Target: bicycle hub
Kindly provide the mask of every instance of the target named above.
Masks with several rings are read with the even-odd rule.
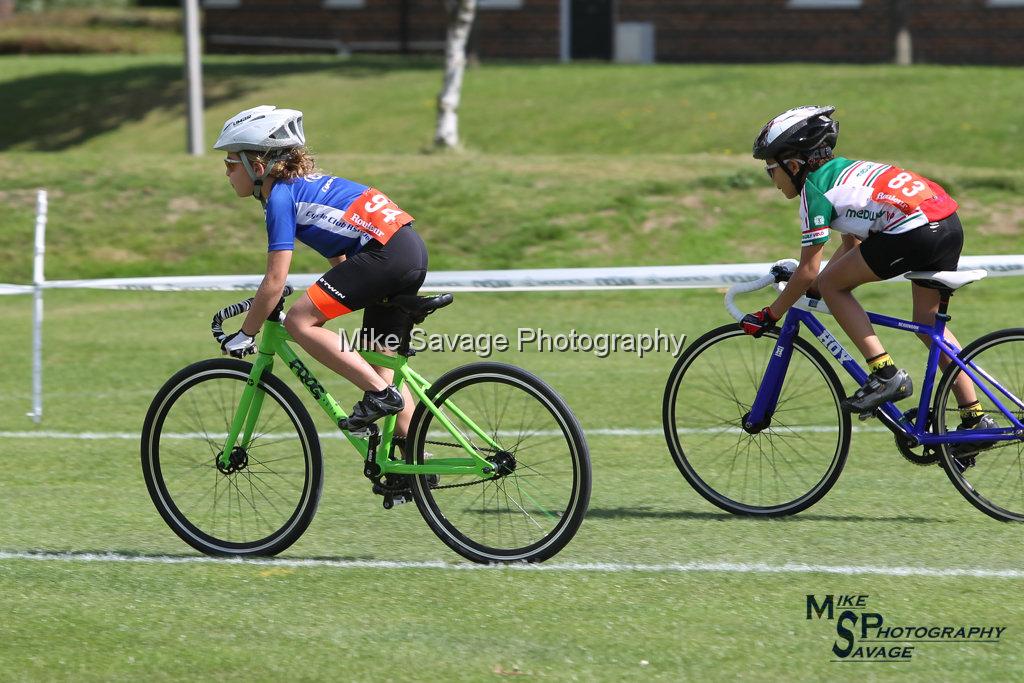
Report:
[[[248,463],[248,457],[246,449],[240,446],[237,446],[233,448],[229,457],[229,464],[223,465],[221,458],[223,450],[215,457],[215,463],[218,470],[223,474],[231,474],[242,470],[246,468]]]
[[[494,476],[499,477],[506,476],[515,471],[517,463],[513,454],[507,451],[498,451],[495,455],[488,457],[487,460],[495,465],[494,472]]]

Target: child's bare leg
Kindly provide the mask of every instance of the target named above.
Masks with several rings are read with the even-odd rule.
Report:
[[[852,290],[861,284],[878,281],[878,277],[873,273],[864,260],[858,247],[847,251],[837,262],[831,262],[818,278],[816,282],[818,290],[826,302],[830,310],[843,329],[865,357],[868,359],[886,353],[871,324],[866,312],[852,294]]]
[[[389,385],[355,350],[342,350],[339,345],[339,337],[335,333],[323,328],[326,319],[314,305],[306,294],[290,308],[285,320],[285,327],[298,344],[319,362],[345,378],[364,391],[381,391]]]
[[[912,383],[908,373],[898,368],[885,350],[875,333],[867,314],[852,294],[852,290],[861,284],[875,281],[879,279],[865,261],[859,245],[849,250],[827,268],[817,279],[818,287],[831,312],[864,356],[871,374],[867,380],[843,405],[849,410],[860,413],[861,419],[869,417],[878,406],[887,401],[899,401],[912,395]]]

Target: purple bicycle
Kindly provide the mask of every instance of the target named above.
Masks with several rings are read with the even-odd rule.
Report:
[[[846,391],[827,357],[832,356],[860,386],[868,374],[816,316],[829,313],[823,301],[805,297],[790,309],[778,327],[758,339],[743,333],[736,324],[723,325],[702,335],[680,356],[669,377],[663,403],[663,425],[669,449],[682,475],[706,500],[736,515],[781,516],[801,512],[822,498],[836,482],[847,459],[851,437],[851,415],[841,407]],[[943,337],[950,298],[956,290],[987,275],[984,270],[906,273],[905,278],[940,291],[941,305],[932,326],[868,312],[872,324],[929,336],[932,341],[917,404],[905,412],[892,403],[882,404],[873,414],[892,432],[901,453],[915,464],[941,463],[954,486],[973,505],[995,519],[1024,522],[1024,400],[1024,328],[1003,329],[983,336],[959,350]],[[958,431],[958,406],[952,388],[962,372],[971,379],[988,418],[980,428]],[[726,296],[726,307],[738,321],[743,314],[732,302],[736,294],[774,285],[782,289],[794,262],[779,262],[766,277],[731,287]],[[944,371],[939,369],[940,352],[953,360]],[[818,341],[825,353],[816,349],[811,340]]]

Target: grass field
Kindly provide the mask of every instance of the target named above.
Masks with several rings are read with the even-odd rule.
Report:
[[[47,295],[46,417],[37,438],[22,414],[29,405],[26,345],[0,382],[0,479],[1,553],[69,553],[71,558],[0,560],[0,590],[14,618],[0,622],[0,658],[11,678],[347,678],[480,679],[521,673],[558,679],[813,679],[903,676],[912,679],[1006,680],[1020,675],[1019,639],[1024,617],[1012,595],[1022,579],[940,575],[961,570],[1016,570],[1022,563],[1018,527],[991,521],[962,500],[937,467],[921,468],[902,461],[886,433],[858,432],[848,466],[834,490],[816,506],[792,519],[748,521],[719,512],[690,490],[670,461],[660,433],[660,399],[671,356],[511,353],[497,356],[541,373],[567,398],[589,435],[595,476],[591,510],[579,534],[546,571],[470,570],[385,563],[460,563],[428,530],[412,505],[385,512],[361,475],[358,461],[338,440],[325,440],[326,482],[320,510],[308,532],[282,559],[313,559],[315,566],[169,562],[196,556],[165,527],[149,501],[139,474],[137,433],[152,393],[175,369],[213,352],[206,330],[208,314],[231,299],[230,293],[152,294],[74,291]],[[512,337],[524,323],[552,331],[652,332],[654,327],[692,337],[725,320],[719,292],[461,295],[455,306],[428,321],[428,332],[502,332]],[[862,593],[887,621],[921,625],[995,624],[1008,626],[1001,644],[922,644],[910,664],[876,664],[867,671],[830,662],[835,625],[805,619],[805,594]],[[979,335],[1001,316],[998,301],[1021,295],[1022,284],[1011,278],[973,284],[953,306],[955,330],[965,339]],[[904,286],[879,284],[864,292],[867,306],[900,315],[909,307]],[[426,353],[415,359],[418,369],[431,375],[476,357],[465,353]],[[923,367],[923,348],[907,335],[890,335],[892,353],[911,368]],[[15,339],[27,339],[29,302],[9,299],[7,323]],[[81,553],[111,553],[136,562],[86,561]],[[337,380],[327,387],[346,405],[356,397]],[[755,564],[778,568],[791,563],[819,570],[749,571]],[[937,576],[900,576],[897,567],[936,570]],[[871,575],[821,568],[873,566]],[[639,430],[635,436],[607,436],[612,427]],[[313,414],[321,434],[331,429],[323,415]],[[77,433],[106,434],[107,438],[66,438]],[[383,564],[353,568],[353,560]]]
[[[846,470],[826,499],[796,517],[769,521],[734,518],[703,501],[675,470],[661,435],[661,399],[670,355],[505,353],[496,357],[536,371],[562,393],[587,430],[595,477],[590,512],[575,540],[544,569],[470,569],[432,535],[412,505],[384,511],[362,476],[360,462],[336,439],[324,439],[326,482],[320,509],[307,533],[275,563],[203,562],[161,522],[140,479],[137,434],[155,390],[179,367],[215,354],[208,331],[210,313],[237,298],[225,293],[147,293],[53,290],[45,295],[45,421],[37,428],[23,415],[30,407],[30,299],[2,296],[0,339],[10,353],[0,384],[0,680],[247,680],[483,680],[522,676],[560,680],[1015,680],[1023,674],[1020,528],[991,521],[962,499],[937,467],[920,468],[902,460],[886,432],[857,431]],[[215,57],[205,61],[208,141],[230,113],[263,102],[299,107],[307,113],[307,131],[324,169],[381,186],[411,212],[430,247],[432,269],[725,263],[770,260],[796,254],[796,208],[772,190],[746,149],[764,120],[799,101],[833,102],[841,108],[844,155],[896,161],[934,177],[955,192],[968,233],[966,254],[1024,253],[1024,174],[1011,163],[1021,155],[1017,102],[1024,80],[1017,69],[829,66],[573,66],[490,64],[468,72],[462,114],[465,153],[427,154],[440,75],[435,60]],[[0,247],[0,283],[29,281],[35,188],[49,188],[48,279],[177,274],[254,273],[264,267],[259,209],[231,195],[217,156],[185,157],[180,55],[1,58],[0,202],[5,210]],[[428,321],[428,332],[515,334],[520,326],[558,332],[699,334],[727,320],[718,291],[468,294]],[[911,662],[854,667],[832,662],[836,623],[806,619],[806,594],[868,594],[868,606],[894,625],[1006,625],[1001,643],[920,643]],[[1011,302],[1024,293],[1019,277],[974,283],[954,299],[952,326],[963,341],[1018,322]],[[872,310],[908,315],[906,285],[876,285],[858,294]],[[898,362],[920,374],[925,351],[909,334],[889,334],[882,337]],[[476,357],[467,353],[424,353],[413,365],[429,377]],[[294,272],[314,272],[322,263],[307,250],[296,253]],[[338,379],[327,386],[346,408],[357,396]],[[750,311],[768,302],[764,293],[742,300]],[[315,412],[322,435],[333,427]]]
[[[781,198],[746,151],[763,121],[798,100],[831,101],[838,105],[843,130],[839,151],[852,157],[892,160],[935,178],[956,195],[968,233],[967,254],[1024,252],[1024,174],[1009,162],[1022,154],[1012,94],[1024,91],[1018,70],[816,66],[660,66],[654,67],[485,65],[468,73],[461,115],[465,154],[422,155],[432,131],[439,66],[431,60],[211,57],[206,61],[206,136],[211,146],[225,118],[245,106],[269,101],[304,109],[309,140],[325,170],[379,186],[410,212],[430,244],[433,269],[627,265],[775,260],[796,250],[795,205]],[[179,56],[0,57],[0,84],[12,104],[0,112],[0,126],[9,133],[0,142],[0,199],[7,209],[4,242],[0,246],[0,283],[29,281],[35,189],[44,185],[51,193],[47,276],[51,279],[170,274],[251,273],[264,267],[259,207],[232,195],[217,156],[186,157]],[[306,272],[320,268],[320,258],[299,250],[294,267]],[[382,93],[401,99],[401,106],[362,106]],[[994,100],[986,94],[995,88],[1009,95]]]
[[[181,19],[179,12],[169,9],[125,7],[129,4],[123,0],[112,2],[70,3],[71,7],[57,8],[50,7],[47,11],[26,11],[17,13],[0,24],[0,53],[8,54],[129,53],[180,53],[184,47],[180,31]]]

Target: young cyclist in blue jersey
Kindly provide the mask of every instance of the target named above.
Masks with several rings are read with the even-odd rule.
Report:
[[[254,338],[282,295],[296,239],[325,256],[332,267],[288,310],[284,326],[299,345],[319,361],[366,392],[341,426],[351,432],[363,432],[376,419],[400,413],[395,434],[405,435],[413,406],[411,394],[395,390],[392,370],[372,367],[354,350],[340,348],[338,335],[322,327],[330,319],[363,309],[363,333],[377,339],[398,338],[412,326],[407,314],[397,308],[378,305],[386,296],[416,294],[427,270],[427,250],[413,227],[413,218],[378,190],[349,180],[315,171],[315,162],[306,149],[301,111],[261,106],[241,112],[227,120],[214,148],[226,152],[225,173],[238,197],[255,196],[264,207],[268,242],[267,271],[239,331],[223,340],[222,351],[238,358],[256,351]]]
[[[757,337],[772,327],[805,292],[816,289],[842,327],[864,356],[871,372],[866,384],[845,401],[845,407],[865,419],[882,403],[912,396],[912,382],[907,372],[897,367],[876,336],[867,314],[852,294],[852,290],[865,283],[888,279],[912,270],[956,270],[963,243],[962,227],[956,213],[958,205],[939,185],[915,173],[891,165],[836,157],[833,152],[838,136],[838,124],[832,117],[834,107],[803,106],[784,112],[767,123],[754,142],[753,157],[765,161],[769,177],[788,200],[799,197],[802,233],[800,262],[787,285],[772,304],[743,318],[742,330]],[[953,387],[959,403],[962,429],[996,427],[995,421],[985,415],[969,377],[961,373]],[[939,291],[912,284],[913,321],[931,325],[939,306]],[[842,233],[842,244],[836,249],[824,270],[819,273],[824,247],[829,238],[829,228]],[[963,458],[979,448],[965,445],[959,449]],[[959,343],[947,327],[945,337],[959,348]],[[951,361],[943,355],[943,368]]]

